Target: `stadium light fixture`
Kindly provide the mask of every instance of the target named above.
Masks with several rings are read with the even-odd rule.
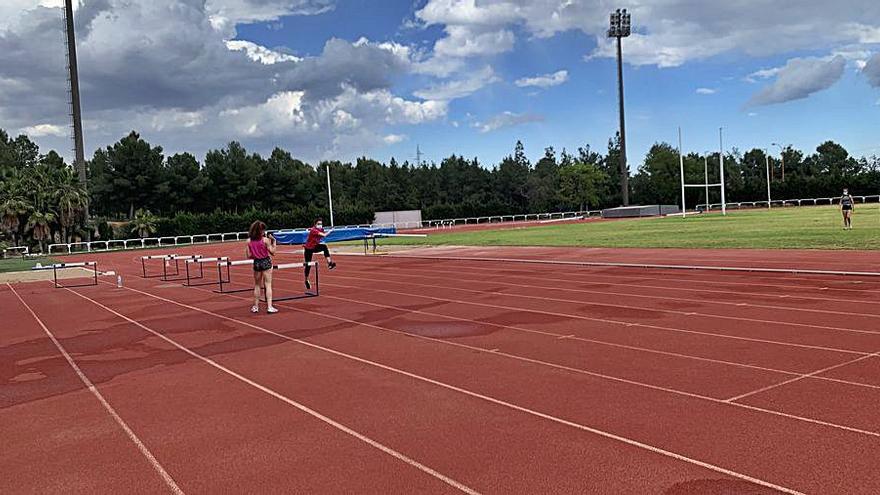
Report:
[[[620,136],[620,160],[621,182],[622,201],[624,206],[629,206],[628,181],[628,173],[626,147],[624,100],[623,67],[622,58],[622,38],[630,36],[631,32],[631,16],[626,9],[618,9],[610,14],[610,26],[607,34],[609,38],[616,38],[617,42],[617,61],[619,104]]]

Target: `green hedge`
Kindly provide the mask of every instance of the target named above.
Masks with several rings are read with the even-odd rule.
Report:
[[[179,213],[172,218],[160,218],[157,223],[156,236],[173,236],[247,231],[253,221],[260,220],[266,223],[269,229],[284,229],[309,227],[317,217],[322,217],[329,225],[329,212],[319,207],[306,206],[280,212],[268,212],[253,210],[240,213],[217,212],[206,214]],[[356,206],[334,209],[334,220],[337,225],[367,224],[373,221],[374,213],[371,209]]]

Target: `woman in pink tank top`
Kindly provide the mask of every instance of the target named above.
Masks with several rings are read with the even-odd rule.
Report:
[[[276,245],[274,237],[265,235],[265,223],[256,220],[249,229],[249,240],[247,244],[247,258],[253,259],[254,285],[254,304],[251,309],[252,313],[258,313],[261,291],[261,287],[265,287],[265,292],[267,304],[267,312],[273,314],[279,311],[272,305],[272,283],[273,263],[272,258],[276,251]]]

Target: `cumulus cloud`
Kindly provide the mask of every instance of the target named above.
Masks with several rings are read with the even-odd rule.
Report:
[[[554,73],[541,75],[533,77],[522,78],[515,81],[515,85],[519,87],[535,87],[546,88],[561,85],[568,81],[568,72],[565,70],[561,70]]]
[[[700,95],[710,95],[714,94],[718,91],[717,90],[710,88],[700,87],[702,88],[697,88],[695,92]]]
[[[279,19],[283,16],[317,14],[333,7],[330,0],[153,0],[147,3],[124,0],[90,0],[82,3],[76,11],[79,60],[87,149],[94,149],[116,140],[133,128],[172,151],[187,150],[199,153],[235,139],[264,152],[277,145],[290,147],[303,158],[341,158],[332,153],[360,153],[372,146],[385,146],[386,126],[413,125],[445,117],[448,104],[434,99],[410,100],[392,93],[395,80],[411,69],[410,48],[396,43],[329,39],[319,55],[299,57],[234,37],[236,23]],[[26,129],[44,146],[67,150],[66,129],[68,124],[65,62],[60,33],[60,0],[41,8],[36,0],[9,0],[17,6],[13,23],[0,14],[0,120],[7,129]],[[3,0],[0,13],[5,15],[10,4]]]
[[[690,0],[670,0],[661,2],[646,0],[629,0],[623,4],[632,14],[635,31],[623,44],[627,62],[636,65],[678,66],[692,60],[699,60],[730,52],[761,56],[787,53],[798,50],[825,50],[829,52],[840,45],[880,43],[880,6],[873,0],[850,0],[845,8],[820,0],[801,0],[797,9],[788,8],[787,4],[768,0],[745,0],[734,2],[694,2]],[[608,14],[614,7],[603,0],[429,0],[415,15],[425,25],[443,25],[449,38],[453,38],[451,27],[461,28],[473,33],[504,30],[516,25],[534,37],[549,37],[561,32],[578,30],[594,38],[598,46],[590,57],[613,57],[617,55],[614,42],[606,37]],[[853,21],[853,12],[858,12],[858,22]]]
[[[415,96],[425,99],[446,101],[464,97],[469,95],[477,91],[487,85],[500,81],[492,68],[487,66],[481,70],[463,79],[450,81],[415,92]]]
[[[540,122],[544,121],[544,116],[533,114],[518,114],[507,111],[493,117],[485,122],[478,122],[472,125],[482,133],[492,132],[503,128],[512,127],[528,123]]]
[[[32,137],[42,137],[49,136],[64,137],[69,134],[68,128],[56,125],[48,124],[37,124],[39,125],[29,126],[22,129],[21,132]]]
[[[209,21],[217,30],[233,30],[236,24],[278,20],[281,16],[294,15],[316,15],[332,10],[335,4],[335,0],[206,0],[206,7]]]
[[[235,51],[244,51],[251,60],[267,65],[271,65],[283,62],[300,62],[302,59],[298,57],[266,48],[255,43],[243,40],[229,40],[225,42],[228,49]]]
[[[812,94],[830,87],[842,77],[846,63],[845,59],[841,56],[836,56],[828,60],[817,58],[797,58],[789,60],[786,65],[779,70],[774,82],[757,93],[748,102],[747,106],[757,106],[775,104],[806,98]]]
[[[402,142],[408,138],[404,135],[392,134],[384,136],[383,141],[387,144],[396,144]]]
[[[867,78],[870,84],[874,87],[880,88],[880,52],[868,59],[862,70],[862,72]]]

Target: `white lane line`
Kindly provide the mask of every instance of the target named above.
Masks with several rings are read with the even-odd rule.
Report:
[[[575,368],[499,351],[491,354],[498,355],[516,360],[554,368],[607,380],[692,398],[723,404],[785,418],[875,437],[880,437],[880,432],[870,431],[820,420],[736,402],[728,402],[724,399],[712,397],[650,384],[595,372],[579,368]],[[464,348],[475,351],[489,353],[486,349],[455,342],[450,342],[440,339],[418,335],[341,317],[322,312],[311,311],[283,303],[279,303],[282,307],[292,309],[296,311],[320,317],[324,317],[413,338],[429,341],[445,345]],[[137,292],[142,293],[151,297],[198,310],[232,321],[280,336],[289,340],[296,340],[260,327],[251,325],[245,322],[214,313],[135,289],[131,289]],[[234,299],[249,300],[242,296],[231,295]],[[872,354],[853,352],[868,357]],[[208,291],[200,288],[193,288],[197,290]],[[341,298],[330,296],[321,296],[328,297]],[[304,342],[307,346],[311,344]]]
[[[850,365],[867,359],[880,356],[880,352],[864,356],[831,366],[797,377],[793,378],[755,390],[727,399],[726,402],[730,402],[732,403],[741,399],[748,397],[777,388],[786,385],[808,378],[815,377],[820,374]]]
[[[445,286],[434,284],[421,284],[416,282],[371,278],[371,281],[410,285],[460,291],[486,295],[496,295],[545,301],[562,302],[572,304],[583,304],[596,306],[681,315],[696,315],[701,317],[789,326],[812,328],[861,334],[880,335],[880,331],[875,331],[844,327],[837,327],[794,322],[732,316],[716,314],[667,309],[597,302],[586,300],[566,299],[520,294],[505,293],[499,290],[483,290],[469,289],[458,286]],[[639,295],[607,292],[579,290],[580,292],[593,293],[607,295],[616,295],[676,301],[680,301],[680,299],[668,297]],[[745,303],[719,303],[714,304],[737,306],[750,306],[762,309],[791,310],[792,308],[781,306],[758,305]],[[828,310],[809,310],[813,312],[850,316],[858,316],[876,318],[880,318],[880,315],[832,311]],[[349,278],[363,279],[363,277],[344,277]]]
[[[184,493],[172,477],[163,467],[140,439],[102,395],[88,377],[84,373],[54,335],[26,302],[22,298],[11,284],[6,284],[9,288],[40,326],[66,360],[82,382],[97,399],[112,418],[122,429],[163,480],[171,492],[180,495]]]
[[[402,312],[435,316],[458,321],[463,321],[512,330],[520,332],[553,337],[559,340],[571,339],[577,341],[626,349],[649,353],[736,367],[751,369],[805,378],[809,377],[820,380],[841,383],[865,388],[880,389],[880,385],[876,385],[826,377],[814,376],[816,372],[805,373],[747,364],[743,363],[696,356],[692,355],[609,342],[571,335],[564,335],[521,327],[453,316],[446,314],[420,310],[415,310],[338,296],[325,295],[324,297],[352,303],[397,310]],[[360,287],[337,284],[326,284],[327,286],[358,290]],[[850,364],[873,356],[868,354],[846,363]],[[833,370],[840,365],[834,365]]]
[[[149,327],[118,312],[91,298],[68,288],[68,291],[121,318],[164,340],[182,351],[255,388],[322,421],[327,424],[395,458],[465,493],[472,495],[480,495],[477,491],[399,452],[324,415],[298,402],[244,376],[224,366],[209,358],[197,353]],[[133,289],[126,287],[124,289],[141,292]]]
[[[451,299],[371,287],[372,291],[422,298],[493,308],[563,317],[588,321],[593,321],[631,327],[634,326],[665,331],[702,335],[711,337],[756,342],[790,347],[794,347],[858,355],[866,355],[871,353],[859,351],[821,346],[763,339],[691,330],[615,320],[591,317],[569,313],[565,313],[477,302],[471,300]],[[436,288],[436,286],[406,282],[396,282],[380,280],[373,278],[369,279],[339,275],[333,277],[361,280],[381,281],[403,285],[407,285]],[[577,303],[585,304],[584,300]],[[467,289],[460,288],[460,290],[466,291]]]
[[[690,284],[701,283],[715,286],[724,285],[756,287],[766,287],[780,289],[808,291],[816,288],[802,285],[792,285],[745,282],[732,282],[716,280],[692,279],[686,279],[608,275],[597,273],[589,273],[590,280],[548,277],[545,273],[540,276],[541,280],[559,282],[564,284],[571,283],[594,285],[631,287],[672,291],[681,291],[724,294],[736,296],[758,296],[772,298],[792,298],[828,302],[832,301],[865,304],[880,304],[880,301],[869,301],[855,300],[851,298],[815,297],[799,293],[795,295],[784,294],[780,295],[775,292],[747,292],[660,285],[648,285],[640,283],[646,281],[679,282]],[[491,277],[482,280],[495,282],[495,278],[534,278],[534,272],[526,272],[507,269],[503,272],[499,272],[495,269],[470,266],[467,270],[477,272],[484,272]],[[445,275],[449,271],[440,271],[418,266],[414,267],[408,266],[396,265],[408,272],[425,272]],[[855,292],[861,294],[877,292],[858,289],[835,288],[831,290]],[[862,280],[848,282],[855,284],[861,284]],[[621,280],[630,280],[622,283]],[[607,278],[611,280],[598,280]]]
[[[789,494],[800,495],[805,494],[792,489],[709,463],[697,460],[680,454],[612,433],[560,418],[449,384],[400,369],[295,338],[234,318],[132,288],[127,286],[125,289],[205,314],[252,328],[259,331],[277,336],[282,339],[294,342],[341,357],[437,386],[547,420],[571,427],[681,461],[701,467],[745,481]],[[349,320],[347,321],[358,325],[373,326]],[[84,298],[90,299],[74,291],[69,290]],[[146,328],[133,320],[129,320],[137,325]],[[186,351],[198,357],[193,351]],[[116,314],[116,312],[108,308],[104,308]],[[172,341],[162,336],[164,340]],[[337,317],[333,317],[342,320],[347,320]],[[103,307],[100,303],[93,302]]]

